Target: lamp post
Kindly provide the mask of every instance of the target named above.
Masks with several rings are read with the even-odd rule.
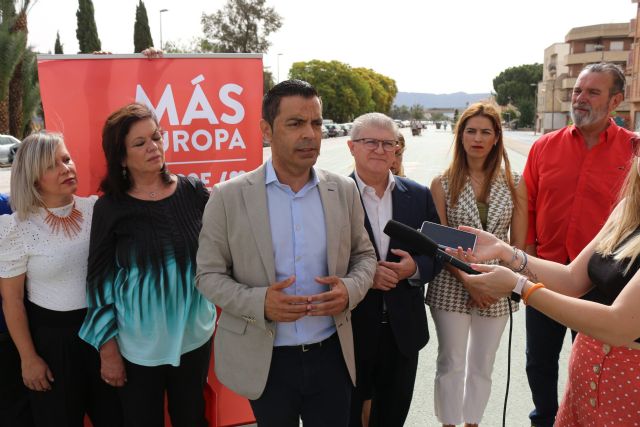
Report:
[[[162,28],[162,15],[163,13],[168,11],[168,9],[161,9],[159,12],[159,19],[160,37],[160,50],[163,50]]]
[[[280,56],[284,55],[282,53],[278,53],[277,56],[277,83],[280,83],[280,74],[279,76],[280,69],[279,64],[280,60]]]
[[[535,98],[534,105],[534,128],[533,126],[534,136],[536,133],[536,131],[538,119],[538,98],[537,83],[530,83],[530,86],[536,88],[534,92],[534,100]]]

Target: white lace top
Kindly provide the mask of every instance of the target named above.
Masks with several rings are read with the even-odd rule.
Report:
[[[87,307],[86,296],[86,281],[90,231],[94,204],[98,197],[92,196],[88,198],[75,197],[76,207],[82,214],[81,231],[71,239],[66,237],[62,231],[57,234],[52,234],[50,226],[44,222],[47,212],[41,207],[37,213],[29,214],[26,220],[20,221],[15,214],[0,216],[0,277],[7,278],[27,273],[26,286],[28,300],[41,307],[57,311],[69,311]],[[50,210],[57,216],[66,216],[70,214],[73,204]]]

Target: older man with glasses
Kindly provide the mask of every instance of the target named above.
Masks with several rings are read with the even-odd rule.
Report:
[[[417,229],[425,221],[440,222],[429,189],[411,180],[392,175],[390,170],[399,147],[397,142],[398,130],[392,119],[381,113],[369,113],[355,119],[348,146],[355,160],[355,170],[351,177],[356,181],[365,211],[365,226],[376,251],[378,263],[372,288],[352,313],[356,362],[357,387],[352,398],[351,426],[402,426],[408,413],[412,397],[417,367],[419,350],[427,344],[429,338],[424,301],[424,283],[429,282],[443,267],[432,259],[414,254],[400,242],[389,238],[382,230],[391,218]]]

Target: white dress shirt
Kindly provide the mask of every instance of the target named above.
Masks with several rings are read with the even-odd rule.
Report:
[[[390,237],[383,232],[384,228],[389,220],[393,219],[392,198],[392,192],[395,186],[395,180],[393,174],[389,171],[387,186],[382,197],[378,197],[374,188],[364,183],[356,171],[355,173],[356,181],[361,194],[365,210],[371,226],[375,241],[373,242],[376,246],[381,260],[386,260],[389,247]]]

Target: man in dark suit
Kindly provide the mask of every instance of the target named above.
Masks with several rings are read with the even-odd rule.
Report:
[[[378,426],[390,427],[403,425],[410,407],[417,367],[419,350],[427,344],[429,337],[424,300],[424,283],[429,282],[443,267],[432,259],[414,254],[400,242],[389,238],[382,230],[391,218],[417,229],[425,221],[440,222],[429,189],[409,179],[393,176],[389,170],[395,158],[398,130],[393,120],[381,113],[369,113],[355,119],[348,145],[356,165],[352,178],[356,181],[365,211],[365,226],[376,251],[378,262],[373,286],[352,314],[356,362],[357,384],[352,400],[351,427]]]

